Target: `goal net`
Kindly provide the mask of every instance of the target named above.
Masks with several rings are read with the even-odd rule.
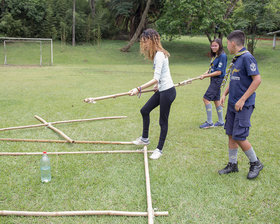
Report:
[[[42,38],[24,38],[4,37],[0,37],[0,41],[2,42],[3,46],[3,52],[2,56],[4,65],[41,65],[39,66],[48,65],[53,65],[53,43],[52,39]]]

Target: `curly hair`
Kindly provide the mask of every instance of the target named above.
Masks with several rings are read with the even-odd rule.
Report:
[[[142,54],[147,58],[151,60],[153,60],[157,51],[159,51],[163,52],[166,57],[168,57],[170,56],[169,52],[162,47],[160,40],[160,36],[157,31],[149,28],[149,29],[144,30],[140,37],[140,53]],[[146,44],[147,40],[151,40],[149,41],[149,45],[147,48]]]

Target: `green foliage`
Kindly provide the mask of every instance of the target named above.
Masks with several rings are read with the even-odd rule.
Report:
[[[256,1],[248,0],[243,0],[240,5],[235,11],[233,18],[234,22],[234,28],[243,30],[247,35],[247,45],[249,52],[253,53],[256,46],[256,37],[259,35],[263,35],[270,31],[272,31],[278,27],[279,27],[280,18],[279,13],[280,15],[279,5],[277,6],[276,2],[280,3],[279,1],[261,0],[254,0]]]
[[[165,5],[163,14],[157,22],[157,26],[160,32],[166,35],[170,39],[188,33],[193,35],[200,34],[206,34],[210,42],[212,40],[217,36],[221,37],[225,34],[228,33],[231,27],[231,21],[226,16],[227,9],[231,6],[231,1],[225,1],[215,0],[211,1],[205,0],[175,0],[173,1],[167,1]]]
[[[234,28],[245,29],[247,34],[255,33],[254,35],[280,29],[280,0],[258,0],[256,1],[248,0],[153,0],[150,7],[144,29],[150,27],[156,28],[165,37],[170,40],[185,34],[195,35],[200,34],[206,35],[210,41],[217,37],[221,38],[228,33]],[[24,37],[49,37],[60,40],[64,42],[72,42],[72,14],[73,0],[3,0],[0,5],[0,33],[5,36]],[[133,36],[140,22],[147,0],[94,0],[95,13],[93,16],[90,5],[90,0],[81,0],[76,2],[76,42],[96,42],[97,34],[100,30],[99,38],[128,38]],[[232,12],[236,12],[234,18],[232,18]],[[235,2],[239,2],[238,6]]]
[[[23,25],[21,20],[19,19],[14,19],[11,13],[5,13],[5,15],[1,18],[0,27],[0,32],[3,33],[8,36],[26,36],[28,32],[28,30]]]

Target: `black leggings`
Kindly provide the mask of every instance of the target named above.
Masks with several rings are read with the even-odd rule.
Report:
[[[161,128],[161,129],[158,146],[156,147],[160,150],[162,150],[167,134],[168,128],[168,119],[171,106],[172,102],[175,100],[176,96],[176,92],[175,87],[172,87],[172,88],[165,90],[161,92],[157,91],[147,102],[142,108],[140,111],[142,115],[143,119],[143,130],[142,137],[144,138],[148,138],[150,119],[150,112],[159,105],[160,105],[160,117],[159,124]]]

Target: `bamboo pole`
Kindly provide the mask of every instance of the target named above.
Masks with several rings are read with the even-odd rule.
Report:
[[[79,122],[90,121],[99,120],[114,119],[118,119],[127,118],[127,116],[113,116],[109,117],[102,117],[94,118],[84,119],[70,120],[62,121],[48,122],[53,125],[54,124],[70,123]],[[21,129],[30,128],[46,126],[49,124],[37,124],[35,125],[30,125],[22,126],[12,127],[4,128],[0,129],[0,131],[5,131],[10,130]]]
[[[116,151],[84,151],[66,152],[49,152],[46,154],[51,155],[60,155],[85,154],[124,154],[139,153],[143,153],[143,150],[120,150]],[[38,155],[42,155],[42,152],[0,152],[0,156],[27,156]],[[154,151],[147,151],[148,153],[152,153]]]
[[[144,146],[144,162],[145,168],[146,186],[147,198],[148,216],[148,224],[153,224],[154,222],[154,211],[152,207],[152,201],[151,194],[150,183],[149,170],[148,163],[147,150],[147,146]]]
[[[115,98],[123,96],[130,95],[130,92],[126,92],[122,93],[119,93],[111,95],[104,96],[93,98],[88,98],[84,99],[84,102],[89,103],[96,103],[96,101],[112,98]],[[150,90],[145,90],[141,91],[141,93],[154,92],[156,91],[153,89],[148,89]]]
[[[63,121],[49,122],[52,124],[70,123],[79,122],[90,121],[99,120],[114,119],[120,119],[127,118],[127,116],[113,116],[109,117],[103,117],[93,118],[85,119],[69,120]]]
[[[60,135],[70,143],[72,143],[75,141],[73,140],[64,133],[50,124],[50,123],[47,122],[42,118],[36,115],[34,117],[43,123],[47,125],[47,127],[51,129],[55,132]]]
[[[96,103],[96,101],[107,99],[120,97],[123,96],[130,95],[130,92],[126,92],[122,93],[119,93],[111,95],[104,96],[93,98],[88,98],[84,99],[84,102],[89,103]],[[200,76],[192,78],[191,78],[187,80],[182,81],[174,85],[174,87],[185,86],[183,85],[191,84],[193,80],[194,81],[200,79]],[[156,91],[153,89],[147,89],[149,90],[145,90],[141,91],[141,93],[154,92]]]
[[[0,212],[0,216],[54,216],[52,217],[61,216],[81,216],[100,215],[119,216],[148,216],[148,212],[138,212],[118,211],[114,211],[110,210],[104,211],[69,211],[49,212],[45,212],[25,211],[13,211],[3,210],[1,211]],[[155,212],[154,215],[157,216],[168,216],[168,212]]]
[[[37,127],[48,126],[45,124],[35,124],[37,125],[33,125],[19,126],[15,127],[1,128],[0,131],[5,131],[10,130],[21,129],[32,128]]]
[[[4,138],[0,138],[0,141],[4,141],[19,142],[33,142],[50,143],[69,143],[68,141],[64,140],[58,140],[40,139],[20,139]],[[110,141],[75,141],[72,143],[81,144],[107,144],[124,145],[134,145],[133,142],[128,142]]]
[[[180,82],[174,85],[175,87],[182,86],[189,84],[193,83],[191,82],[193,81],[201,79],[200,78],[200,76],[196,76],[198,77],[191,78]]]

